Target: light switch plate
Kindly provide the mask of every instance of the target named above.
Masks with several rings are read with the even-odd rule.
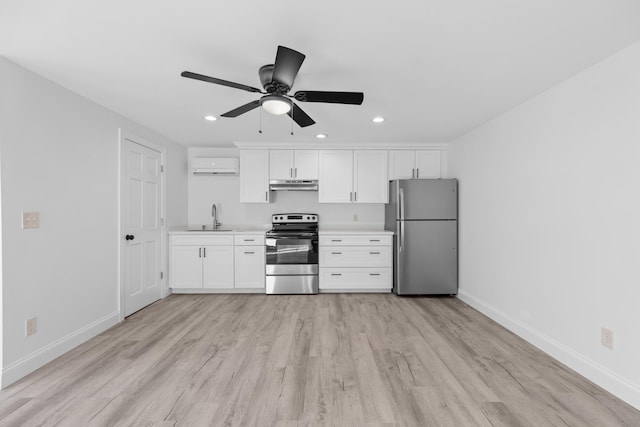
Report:
[[[39,228],[40,223],[39,222],[39,212],[23,212],[22,215],[22,228],[25,229],[32,229]]]

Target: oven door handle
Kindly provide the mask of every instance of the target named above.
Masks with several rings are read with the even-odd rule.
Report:
[[[317,238],[317,233],[309,232],[268,232],[266,235],[267,238],[306,238],[310,237],[313,238]]]

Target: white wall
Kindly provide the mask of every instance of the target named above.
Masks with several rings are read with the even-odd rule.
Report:
[[[449,150],[449,173],[460,180],[460,297],[623,399],[640,409],[640,257],[640,44],[636,44],[453,142]],[[601,326],[614,330],[613,351],[600,346]]]
[[[167,197],[172,201],[167,213],[168,225],[186,222],[186,149],[146,130],[139,125],[22,68],[0,57],[0,140],[2,225],[2,386],[6,385],[113,324],[118,320],[119,172],[119,150],[118,129],[122,128],[167,148]],[[21,230],[22,211],[39,211],[41,226],[35,230]],[[25,338],[25,320],[37,316],[38,333]]]
[[[384,204],[321,204],[317,202],[318,192],[271,192],[271,202],[267,204],[245,203],[239,203],[239,176],[195,176],[189,173],[188,182],[189,191],[188,200],[188,219],[190,225],[211,224],[211,205],[216,203],[220,220],[224,225],[258,224],[268,226],[271,222],[271,215],[275,213],[298,212],[318,213],[320,218],[320,226],[334,224],[353,224],[357,226],[373,226],[382,228],[384,224]],[[195,148],[189,148],[189,157],[240,157],[237,148]],[[357,214],[357,223],[353,218]]]

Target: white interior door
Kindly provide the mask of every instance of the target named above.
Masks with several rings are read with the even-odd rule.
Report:
[[[161,298],[160,262],[161,248],[161,184],[161,153],[157,151],[134,142],[128,139],[123,140],[123,213],[122,239],[124,239],[123,252],[123,291],[124,317],[129,315]]]

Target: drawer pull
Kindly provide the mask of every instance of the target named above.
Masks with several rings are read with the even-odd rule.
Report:
[[[254,239],[242,239],[246,242],[253,242],[256,240]]]
[[[380,273],[371,273],[368,275],[373,276],[380,276]]]
[[[378,255],[381,253],[379,252],[370,252],[370,254],[374,255]]]
[[[244,254],[255,254],[255,252],[253,251],[244,251]]]
[[[335,242],[342,242],[342,239],[333,239],[330,241]]]
[[[340,273],[331,273],[331,276],[342,276],[342,274]]]
[[[341,252],[331,252],[332,255],[340,255],[343,253]]]
[[[380,240],[378,239],[370,239],[370,242],[380,242]]]

